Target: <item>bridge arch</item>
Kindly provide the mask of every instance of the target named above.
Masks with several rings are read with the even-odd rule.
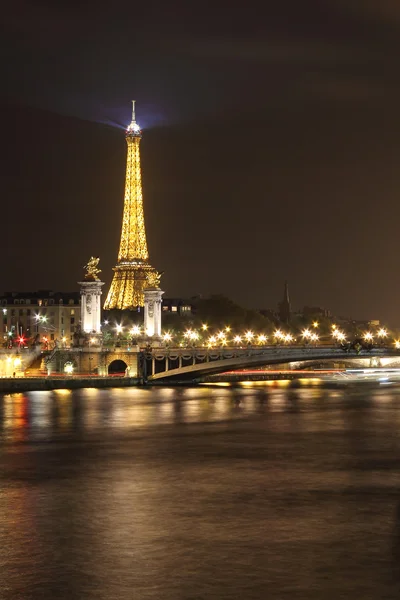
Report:
[[[228,355],[224,358],[220,357],[216,360],[209,360],[199,364],[194,361],[191,365],[156,373],[150,377],[148,381],[163,380],[194,380],[205,376],[238,369],[268,365],[307,361],[312,362],[320,360],[337,360],[374,357],[378,358],[399,356],[400,351],[384,348],[375,348],[368,350],[356,351],[352,350],[346,351],[339,347],[325,347],[310,348],[291,347],[279,348],[270,347],[254,353],[245,352],[236,354],[236,356]]]
[[[114,375],[118,374],[125,375],[128,364],[123,360],[119,358],[118,358],[111,361],[108,366],[108,374],[110,375]]]

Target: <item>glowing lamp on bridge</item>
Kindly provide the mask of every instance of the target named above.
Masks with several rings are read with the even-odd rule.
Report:
[[[203,331],[207,331],[208,327],[208,325],[206,324],[202,324],[202,329]]]
[[[252,331],[248,331],[245,333],[245,337],[248,342],[252,342],[251,341],[254,337],[254,333]]]
[[[319,335],[315,333],[311,334],[311,338],[310,336],[311,341],[317,342],[319,339]]]
[[[187,330],[184,334],[184,338],[185,337],[192,341],[199,339],[199,334],[195,331],[191,330]]]
[[[370,342],[374,341],[373,340],[373,336],[371,332],[366,332],[363,337],[365,341]]]
[[[237,334],[234,338],[234,342],[238,344],[242,342],[242,337],[238,335]]]
[[[64,372],[69,375],[71,375],[73,373],[74,367],[72,363],[66,363],[64,368]]]
[[[285,336],[281,330],[276,330],[274,333],[274,337],[279,340],[283,339]]]
[[[312,335],[311,331],[308,329],[306,329],[302,331],[302,337],[305,339],[310,339]]]
[[[386,329],[384,328],[380,328],[377,333],[377,336],[382,339],[387,337],[388,335],[388,333]]]
[[[319,324],[318,321],[314,321],[313,323],[313,327],[316,328],[318,328]]]
[[[138,325],[134,325],[131,329],[130,331],[131,335],[139,335],[140,333],[140,327]]]
[[[395,340],[394,344],[396,349],[400,349],[400,340]]]
[[[122,325],[118,324],[116,326],[116,330],[117,334],[121,333],[123,330],[123,329]]]
[[[258,336],[258,343],[261,344],[265,344],[267,340],[267,336],[263,334],[262,334]]]
[[[284,341],[287,343],[289,343],[294,341],[294,337],[289,333],[285,335],[284,336]]]
[[[172,335],[168,332],[164,334],[163,338],[165,342],[170,342],[172,339]]]
[[[226,337],[226,336],[225,332],[221,331],[217,334],[217,339],[222,340]]]
[[[346,338],[346,336],[343,332],[336,328],[333,332],[332,334],[332,338],[333,337],[339,341],[343,342]]]

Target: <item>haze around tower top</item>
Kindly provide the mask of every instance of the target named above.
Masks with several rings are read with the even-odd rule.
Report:
[[[18,206],[18,219],[7,216],[0,241],[0,255],[13,257],[3,266],[4,289],[50,287],[75,290],[77,273],[86,255],[101,255],[103,273],[112,273],[120,233],[126,153],[124,134],[131,120],[131,98],[137,101],[137,122],[144,133],[141,148],[145,219],[151,261],[166,273],[163,282],[167,296],[186,297],[198,294],[222,293],[244,305],[257,308],[275,307],[285,280],[289,281],[293,306],[316,305],[340,314],[398,324],[397,225],[399,220],[400,92],[397,59],[400,48],[400,5],[392,1],[346,0],[267,0],[242,4],[221,0],[210,6],[185,1],[140,3],[90,1],[78,7],[67,1],[35,4],[22,0],[3,7],[0,62],[2,71],[2,105],[0,119],[5,157],[0,163],[4,202],[9,207]],[[35,269],[24,268],[35,240]]]

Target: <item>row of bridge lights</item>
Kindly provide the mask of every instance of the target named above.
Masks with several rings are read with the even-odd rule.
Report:
[[[269,337],[263,334],[257,335],[251,331],[247,331],[244,335],[237,335],[233,337],[233,343],[238,344],[244,343],[262,345],[266,344]],[[209,337],[207,344],[210,348],[217,344],[228,345],[227,334],[231,332],[228,326],[225,331],[221,331],[217,334]],[[292,334],[283,332],[279,329],[274,332],[273,337],[275,342],[285,343],[289,344],[298,341]],[[375,337],[372,332],[368,331],[363,334],[363,340],[368,343],[373,343],[376,336],[380,341],[385,340],[389,334],[385,328],[380,328]],[[318,342],[321,338],[316,332],[306,328],[301,333],[301,337],[304,342]],[[346,343],[347,339],[346,333],[337,328],[334,324],[332,327],[332,338],[341,343]],[[201,337],[197,331],[188,329],[182,336],[191,342],[197,342]],[[167,332],[163,337],[166,342],[171,342],[173,337],[171,333]],[[396,348],[400,349],[400,340],[395,340],[394,344]],[[203,331],[207,331],[207,326],[202,326]],[[319,326],[314,324],[314,327]]]
[[[264,345],[268,342],[268,336],[264,334],[256,334],[250,330],[241,335],[235,335],[232,339],[235,344],[240,344],[242,343]],[[210,335],[207,341],[207,346],[211,347],[219,344],[225,347],[228,343],[228,334],[232,332],[229,326],[215,335]],[[377,331],[375,335],[370,331],[365,332],[362,337],[365,342],[369,343],[373,343],[376,337],[381,342],[389,337],[388,331],[382,327]],[[315,329],[318,328],[318,323],[314,321],[313,325],[314,331],[309,328],[305,328],[300,334],[303,341],[316,343],[320,340],[320,336],[316,333]],[[274,342],[290,344],[298,340],[291,334],[278,329],[273,333]],[[347,336],[345,332],[339,329],[336,325],[332,325],[332,338],[338,342],[343,343],[347,342]],[[194,343],[200,340],[201,335],[197,330],[189,329],[183,333],[183,337],[190,343]],[[140,336],[142,333],[140,326],[134,325],[128,332],[133,336]],[[172,342],[174,336],[169,331],[163,334],[163,340],[168,343]],[[118,335],[122,333],[124,329],[122,325],[117,324],[115,329]],[[201,330],[204,336],[208,329],[208,325],[203,324]],[[397,349],[400,349],[400,340],[395,340],[394,344]]]

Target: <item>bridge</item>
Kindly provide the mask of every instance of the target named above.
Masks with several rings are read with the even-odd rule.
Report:
[[[57,348],[50,352],[37,354],[37,351],[13,352],[5,351],[2,361],[0,355],[0,376],[10,377],[16,372],[17,376],[38,372],[39,376],[57,374],[73,374],[77,376],[85,374],[105,376],[116,372],[152,382],[197,381],[208,376],[231,371],[256,368],[265,366],[292,363],[310,364],[329,360],[337,362],[358,359],[365,359],[369,360],[376,359],[381,366],[394,366],[400,363],[400,348],[386,345],[353,348],[336,345],[317,344],[313,345],[295,344],[236,347],[224,346],[211,348],[202,346],[180,347],[171,347],[158,342],[157,345],[121,347],[109,349],[100,346],[68,349]],[[35,358],[41,365],[41,369],[27,368]]]
[[[312,362],[326,360],[341,361],[351,359],[370,359],[374,357],[380,359],[384,358],[393,359],[400,358],[400,350],[396,348],[380,347],[368,349],[350,350],[335,346],[317,346],[313,347],[291,346],[278,347],[274,346],[265,347],[235,348],[225,348],[210,350],[206,348],[196,348],[190,349],[156,348],[142,355],[142,374],[150,382],[186,381],[197,380],[203,377],[228,371],[278,364],[298,362]]]

